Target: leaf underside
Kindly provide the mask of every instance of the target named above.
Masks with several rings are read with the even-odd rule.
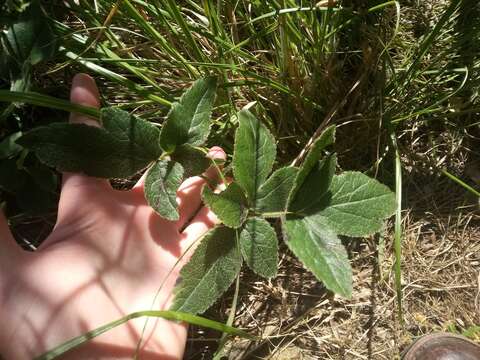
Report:
[[[194,176],[201,175],[209,167],[211,163],[210,159],[206,157],[205,153],[200,150],[195,148],[191,145],[185,144],[176,147],[175,151],[171,155],[171,160],[181,163],[184,168],[184,178],[188,178]]]
[[[243,190],[236,183],[232,183],[222,192],[217,194],[212,191],[208,186],[204,186],[202,194],[203,199],[206,204],[218,217],[227,227],[238,228],[245,221],[247,214],[246,199]]]
[[[33,129],[22,136],[17,143],[35,152],[38,158],[47,165],[55,168],[60,171],[79,172],[91,176],[103,178],[128,178],[143,169],[160,156],[161,150],[158,144],[159,130],[150,123],[118,109],[103,109],[101,115],[103,128],[88,126],[84,124],[55,123]]]
[[[177,145],[188,144],[195,146],[202,145],[207,139],[210,129],[210,118],[215,99],[216,87],[216,78],[212,77],[196,80],[191,87],[182,96],[179,101],[173,104],[167,116],[167,119],[163,126],[160,139],[161,146],[164,151],[170,152],[174,150]]]
[[[257,274],[266,278],[270,278],[276,276],[277,272],[278,256],[278,243],[276,233],[270,224],[264,219],[258,217],[254,217],[248,219],[240,235],[240,246],[243,257],[249,267]]]
[[[256,196],[258,189],[265,181],[272,168],[276,155],[276,146],[274,137],[263,124],[261,124],[255,116],[247,110],[241,110],[238,114],[239,126],[236,132],[233,160],[233,171],[235,179],[238,183],[246,192],[251,205],[255,207]]]
[[[183,179],[183,168],[180,163],[166,160],[158,160],[148,172],[145,181],[144,190],[146,199],[148,203],[159,215],[168,220],[174,221],[179,219],[178,206],[176,200],[176,193]]]
[[[319,280],[323,282],[328,289],[345,297],[350,298],[352,290],[352,272],[346,250],[334,232],[323,222],[323,218],[313,215],[301,218],[288,217],[283,223],[284,233],[286,237],[285,242],[290,249],[317,278]]]
[[[194,253],[191,259],[181,270],[181,281],[176,287],[174,291],[175,297],[171,310],[186,312],[194,314],[202,313],[208,309],[218,297],[219,297],[226,291],[240,271],[242,263],[241,255],[236,244],[236,231],[227,227],[219,226],[211,230],[201,241]]]

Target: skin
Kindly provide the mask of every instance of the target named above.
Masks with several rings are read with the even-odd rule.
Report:
[[[63,178],[57,221],[52,233],[36,252],[25,252],[17,245],[10,232],[5,217],[0,212],[0,354],[6,359],[30,359],[74,337],[136,311],[151,309],[168,309],[173,297],[172,290],[178,278],[181,265],[187,259],[181,255],[218,222],[212,212],[202,206],[200,194],[205,181],[199,177],[187,179],[176,194],[181,219],[176,222],[164,221],[148,206],[144,198],[142,178],[131,191],[120,191],[112,189],[108,181],[65,172]],[[65,355],[69,359],[132,359],[146,319],[133,320],[98,337]],[[186,345],[187,325],[159,319],[150,319],[141,346],[139,359],[181,359]],[[79,74],[73,80],[70,101],[87,106],[99,107],[99,95],[94,80],[85,74]],[[97,122],[77,114],[71,114],[70,122],[99,126]],[[225,158],[224,152],[215,146],[208,155],[213,158]],[[215,170],[209,169],[205,176],[215,179]],[[164,283],[153,307],[152,303],[159,286]],[[174,266],[180,258],[180,265]]]

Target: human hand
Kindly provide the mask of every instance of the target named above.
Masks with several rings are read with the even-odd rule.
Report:
[[[179,276],[179,266],[175,267],[185,250],[211,228],[217,221],[213,213],[201,205],[200,192],[205,181],[199,177],[186,180],[177,193],[180,217],[177,222],[170,222],[159,217],[145,201],[142,180],[130,191],[113,190],[108,181],[76,174],[64,173],[57,220],[53,232],[34,253],[21,250],[14,241],[4,217],[0,212],[0,354],[7,359],[30,359],[74,337],[133,312],[152,308],[152,302],[159,286],[164,283],[152,309],[159,310],[168,309],[172,299],[172,290]],[[132,359],[146,319],[136,319],[105,333],[68,353],[67,359]],[[183,356],[187,332],[186,325],[159,319],[151,319],[144,334],[139,359],[177,359]],[[70,101],[87,106],[99,107],[99,96],[94,80],[83,74],[74,77]],[[73,113],[69,121],[97,126],[98,122]],[[225,158],[221,148],[212,148],[209,154],[211,158]],[[206,175],[213,179],[216,172],[211,168]]]

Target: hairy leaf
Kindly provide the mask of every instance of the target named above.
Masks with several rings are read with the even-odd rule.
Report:
[[[328,190],[334,176],[336,167],[336,155],[332,154],[320,161],[312,167],[309,173],[305,177],[301,185],[298,189],[289,210],[298,214],[304,215],[314,213],[327,205],[331,194]]]
[[[148,172],[145,181],[144,189],[147,202],[159,215],[168,220],[174,221],[179,219],[179,215],[177,210],[176,193],[183,179],[183,168],[179,163],[166,160],[158,160]]]
[[[298,168],[292,167],[285,167],[277,170],[261,185],[258,191],[256,201],[256,208],[257,212],[261,213],[265,216],[277,217],[286,211],[288,197],[292,189],[298,170]]]
[[[315,215],[302,218],[296,218],[289,216],[283,223],[284,233],[286,237],[286,243],[289,248],[316,277],[325,284],[328,289],[345,297],[350,297],[352,290],[352,272],[346,250],[337,237],[334,231],[328,227],[323,218]]]
[[[216,78],[212,77],[208,77],[196,81],[182,96],[179,101],[173,104],[171,109],[167,115],[167,119],[162,129],[160,138],[161,146],[164,150],[170,152],[174,150],[177,145],[188,144],[196,146],[201,145],[205,142],[208,136],[210,127],[210,118],[215,98],[216,86]]]
[[[259,187],[263,184],[271,170],[276,156],[276,148],[275,139],[265,126],[259,122],[257,118],[247,110],[241,110],[238,114],[239,126],[236,132],[233,160],[233,170],[235,179],[242,187],[246,192],[251,205],[255,206],[256,195]]]
[[[296,194],[302,186],[307,177],[315,167],[317,167],[318,163],[321,159],[322,152],[327,146],[332,145],[335,139],[336,126],[330,126],[322,132],[322,133],[316,140],[311,147],[301,167],[295,180],[295,184],[290,195],[288,203],[290,204],[293,200]]]
[[[250,268],[257,274],[266,278],[270,278],[276,276],[277,272],[278,254],[278,243],[275,231],[267,221],[258,217],[248,219],[240,235],[240,246],[243,257]]]
[[[236,228],[242,225],[245,220],[247,215],[246,199],[242,188],[235,183],[231,183],[223,192],[216,194],[207,186],[204,186],[202,196],[205,203],[218,217],[226,226]]]
[[[195,314],[204,312],[226,291],[239,272],[242,264],[242,260],[241,255],[236,244],[236,231],[227,227],[219,226],[211,230],[201,241],[194,253],[191,259],[181,270],[181,281],[174,290],[175,294],[175,298],[171,310],[186,312]]]
[[[105,178],[126,178],[135,174],[160,156],[161,150],[158,144],[159,130],[150,123],[118,109],[104,109],[101,113],[101,118],[104,129],[80,124],[57,123],[36,128],[28,132],[17,140],[19,144],[34,151],[39,159],[48,166],[55,167],[58,171],[81,172],[91,176]]]
[[[319,216],[323,217],[323,222],[338,234],[349,236],[366,236],[381,230],[384,219],[393,214],[396,206],[395,195],[388,187],[369,177],[359,172],[344,172],[343,174],[333,177],[329,190],[329,198],[323,209],[318,212]]]
[[[158,128],[149,122],[144,120],[118,108],[109,107],[101,109],[100,114],[100,120],[104,129],[124,144],[124,147],[133,154],[140,154],[155,159],[159,157],[162,151],[158,143],[159,136],[159,132]]]
[[[181,163],[185,171],[184,178],[188,178],[194,176],[200,175],[208,168],[211,163],[210,159],[206,157],[205,153],[198,149],[190,145],[186,144],[178,146],[175,150],[171,155],[172,160]]]

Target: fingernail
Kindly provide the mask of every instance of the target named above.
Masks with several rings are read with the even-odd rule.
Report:
[[[86,106],[99,107],[99,92],[94,79],[88,75],[83,73],[81,73],[74,76],[71,89],[70,100],[74,103],[80,104]]]
[[[214,146],[209,150],[208,155],[208,157],[212,158],[210,159],[221,160],[226,160],[226,155],[222,148],[218,146]]]
[[[88,75],[84,73],[78,73],[73,77],[72,82],[72,87],[79,87],[88,88],[92,86],[96,86],[95,81],[93,78]]]

